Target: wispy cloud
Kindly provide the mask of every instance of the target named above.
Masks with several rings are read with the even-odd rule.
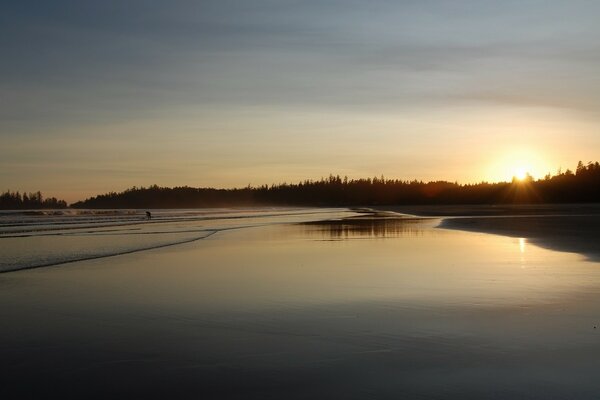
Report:
[[[265,128],[240,110],[270,112],[274,119],[285,121],[290,113],[313,118],[315,133],[337,123],[340,113],[371,120],[375,114],[404,121],[418,120],[428,113],[438,113],[438,119],[458,108],[486,109],[487,114],[496,109],[540,108],[572,111],[597,121],[600,101],[600,49],[596,38],[600,37],[600,3],[585,1],[402,1],[380,0],[368,1],[226,0],[154,2],[84,1],[52,1],[11,2],[0,15],[0,137],[22,145],[24,155],[27,151],[26,138],[61,140],[74,132],[85,140],[100,136],[109,140],[111,126],[132,124],[132,131],[123,135],[157,134],[151,129],[140,131],[138,121],[156,121],[173,135],[196,129],[198,142],[213,143],[225,130],[211,132],[212,114],[228,117],[234,125],[226,130],[229,140],[243,142],[244,135]],[[409,146],[414,139],[404,124],[394,129],[390,123],[378,139],[392,143],[400,133]],[[344,133],[335,129],[338,140],[359,135],[358,128],[348,127]],[[295,135],[297,130],[279,126],[280,137]],[[240,158],[240,153],[223,151],[219,158]],[[459,135],[457,131],[437,129],[435,135]],[[309,159],[312,143],[300,141]],[[361,124],[362,135],[373,134]]]

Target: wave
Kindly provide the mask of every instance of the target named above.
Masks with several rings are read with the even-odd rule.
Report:
[[[201,237],[198,237],[166,243],[137,247],[134,246],[125,250],[99,251],[98,252],[92,251],[86,254],[64,254],[50,259],[46,258],[29,263],[23,263],[3,265],[0,262],[0,272],[10,272],[20,270],[52,266],[69,263],[108,257],[129,254],[141,251],[156,249],[175,245],[193,242],[211,236],[218,231],[213,231]]]
[[[260,209],[162,210],[153,211],[152,220],[145,220],[145,211],[133,210],[102,210],[98,213],[78,209],[76,213],[65,215],[57,215],[50,212],[39,214],[5,213],[0,216],[0,272],[6,272],[61,264],[131,253],[192,242],[206,238],[223,231],[268,225],[311,221],[353,215],[357,214],[347,209],[285,209],[264,208]]]

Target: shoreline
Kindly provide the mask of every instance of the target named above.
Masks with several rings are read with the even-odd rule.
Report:
[[[485,216],[509,216],[524,215],[531,216],[535,215],[539,216],[578,215],[600,215],[600,203],[572,203],[570,204],[504,204],[482,205],[424,205],[372,206],[372,209],[380,211],[388,211],[425,217],[441,217],[462,216],[466,217]]]
[[[531,243],[550,250],[580,254],[590,261],[600,261],[600,204],[572,205],[545,205],[457,206],[415,206],[379,207],[380,211],[390,211],[410,214],[422,217],[441,217],[441,222],[437,227],[443,229],[450,229],[499,235],[526,239]]]
[[[551,390],[566,398],[574,392],[566,383],[576,383],[576,398],[592,399],[600,389],[595,374],[599,366],[598,317],[600,313],[600,269],[578,256],[525,246],[505,237],[436,230],[440,218],[422,218],[382,212],[371,215],[343,212],[297,217],[269,217],[266,221],[218,223],[248,226],[212,236],[207,240],[104,259],[0,275],[1,317],[7,327],[0,332],[2,365],[6,383],[0,391],[11,398],[75,397],[100,398],[179,398],[202,397],[234,399],[346,397],[360,399],[367,392],[378,398],[480,398],[491,392],[503,398],[527,397],[533,388],[543,394]],[[472,371],[480,370],[479,386],[473,387]],[[325,221],[310,222],[319,215],[330,217]],[[83,236],[95,242],[102,236]],[[447,219],[464,222],[470,218]]]

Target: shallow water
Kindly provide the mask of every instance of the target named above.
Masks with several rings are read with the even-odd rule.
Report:
[[[1,394],[32,396],[49,393],[90,397],[215,398],[417,398],[445,399],[485,398],[594,399],[600,392],[600,306],[600,264],[573,253],[562,253],[535,246],[525,239],[436,228],[441,220],[372,218],[345,210],[325,210],[316,218],[296,209],[295,214],[259,217],[246,228],[236,221],[213,222],[212,228],[237,226],[190,243],[134,253],[43,268],[0,274],[0,320],[4,322],[0,335]]]
[[[152,218],[148,221],[144,210],[69,210],[9,211],[0,211],[0,272],[4,272],[38,267],[123,254],[200,240],[220,231],[238,229],[266,224],[288,223],[357,215],[349,210],[339,209],[259,208],[245,209],[234,209],[156,210],[151,210]]]

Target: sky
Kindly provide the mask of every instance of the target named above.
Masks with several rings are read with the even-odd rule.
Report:
[[[383,175],[387,178],[457,181],[463,183],[507,180],[524,168],[536,178],[600,158],[600,1],[530,1],[328,0],[70,1],[5,1],[0,17],[0,190],[38,191],[73,202],[99,193],[155,184],[163,186],[234,187],[317,179],[330,173],[357,178]]]

